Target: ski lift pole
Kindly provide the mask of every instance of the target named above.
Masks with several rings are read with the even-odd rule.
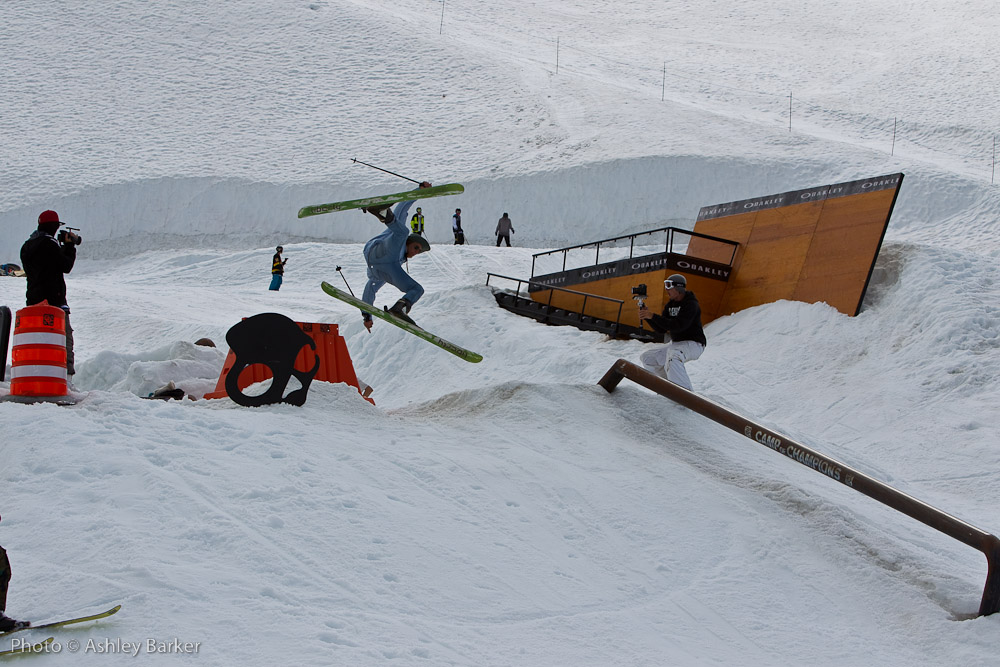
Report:
[[[391,171],[378,167],[356,159],[357,158],[352,158],[352,163],[358,163],[383,172],[418,184],[421,182],[401,175]]]

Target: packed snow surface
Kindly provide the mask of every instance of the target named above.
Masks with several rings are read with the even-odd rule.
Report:
[[[114,618],[51,632],[63,654],[33,656],[34,665],[130,663],[133,649],[145,662],[217,665],[886,665],[995,664],[1000,616],[976,618],[987,570],[982,554],[626,380],[612,395],[595,384],[618,357],[636,361],[645,345],[533,322],[498,308],[490,288],[514,285],[486,274],[528,278],[536,252],[669,225],[690,228],[701,206],[896,172],[906,175],[861,314],[850,318],[825,305],[782,301],[712,321],[705,354],[687,367],[697,392],[995,535],[1000,487],[1000,269],[1000,185],[994,182],[992,144],[1000,108],[994,83],[1000,25],[993,2],[831,0],[827,3],[641,0],[548,2],[400,0],[64,1],[0,3],[0,263],[15,261],[41,210],[52,208],[84,237],[76,267],[67,278],[78,364],[75,407],[0,402],[0,539],[13,565],[7,614],[40,622],[124,606]],[[353,162],[353,157],[415,180],[464,183],[466,194],[422,201],[433,250],[408,262],[427,292],[411,313],[420,325],[485,356],[471,365],[381,321],[367,334],[356,311],[320,291],[321,280],[359,292],[366,278],[361,246],[382,227],[359,210],[297,219],[300,206],[410,189],[410,182]],[[228,399],[211,400],[234,324],[261,311],[339,325],[358,375],[374,388],[374,406],[345,384],[312,383],[305,406],[240,407]],[[271,256],[280,243],[289,262],[281,291],[268,291]],[[3,277],[0,304],[24,306],[24,279]],[[513,248],[494,248],[493,229],[505,211],[514,223]],[[142,400],[171,381],[197,400]],[[452,246],[451,214],[458,206],[470,245]],[[50,634],[36,630],[2,641],[39,640]],[[376,303],[389,306],[399,295],[388,285]]]

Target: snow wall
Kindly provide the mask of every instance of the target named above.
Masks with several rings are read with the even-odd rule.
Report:
[[[664,226],[691,229],[701,206],[890,173],[891,165],[873,165],[865,173],[828,164],[760,162],[693,156],[676,156],[613,161],[537,174],[465,181],[465,194],[421,201],[431,243],[452,243],[451,216],[457,206],[462,208],[467,240],[473,244],[493,243],[497,219],[506,211],[514,221],[514,244],[542,249],[577,244]],[[104,186],[38,200],[35,204],[0,212],[0,261],[18,261],[19,247],[35,227],[38,212],[54,208],[68,224],[81,229],[80,257],[96,259],[128,255],[159,248],[222,248],[247,249],[312,240],[349,243],[363,242],[381,230],[371,217],[355,210],[300,219],[295,215],[301,206],[407,190],[411,184],[395,179],[361,183],[294,185],[205,177],[165,177]],[[918,169],[908,169],[887,237],[973,249],[1000,232],[989,230],[968,238],[962,221],[1000,208],[1000,189],[986,183]]]

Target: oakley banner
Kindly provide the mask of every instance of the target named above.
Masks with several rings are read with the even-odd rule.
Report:
[[[731,270],[729,265],[698,259],[681,254],[664,252],[645,256],[624,259],[602,264],[532,277],[529,292],[541,291],[550,287],[570,288],[578,284],[639,274],[665,269],[682,273],[692,276],[701,276],[721,281],[728,281]]]
[[[902,172],[883,176],[789,192],[705,207],[701,208],[697,219],[698,221],[718,218],[761,210],[770,209],[877,191],[897,188],[903,177]]]

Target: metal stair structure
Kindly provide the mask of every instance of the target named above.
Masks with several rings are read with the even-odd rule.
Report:
[[[656,313],[663,309],[663,280],[672,273],[683,273],[688,279],[688,286],[704,304],[717,302],[723,294],[739,244],[730,240],[672,227],[665,227],[544,252],[533,255],[532,278],[526,280],[490,273],[487,278],[499,306],[517,314],[551,325],[569,325],[585,330],[597,331],[613,337],[638,339],[649,342],[662,342],[664,336],[643,327],[637,316],[637,307],[622,298],[635,299],[633,288],[647,286],[646,305]],[[685,250],[695,238],[718,256],[729,257],[728,262],[687,254]],[[499,281],[515,283],[512,287],[500,288]]]

